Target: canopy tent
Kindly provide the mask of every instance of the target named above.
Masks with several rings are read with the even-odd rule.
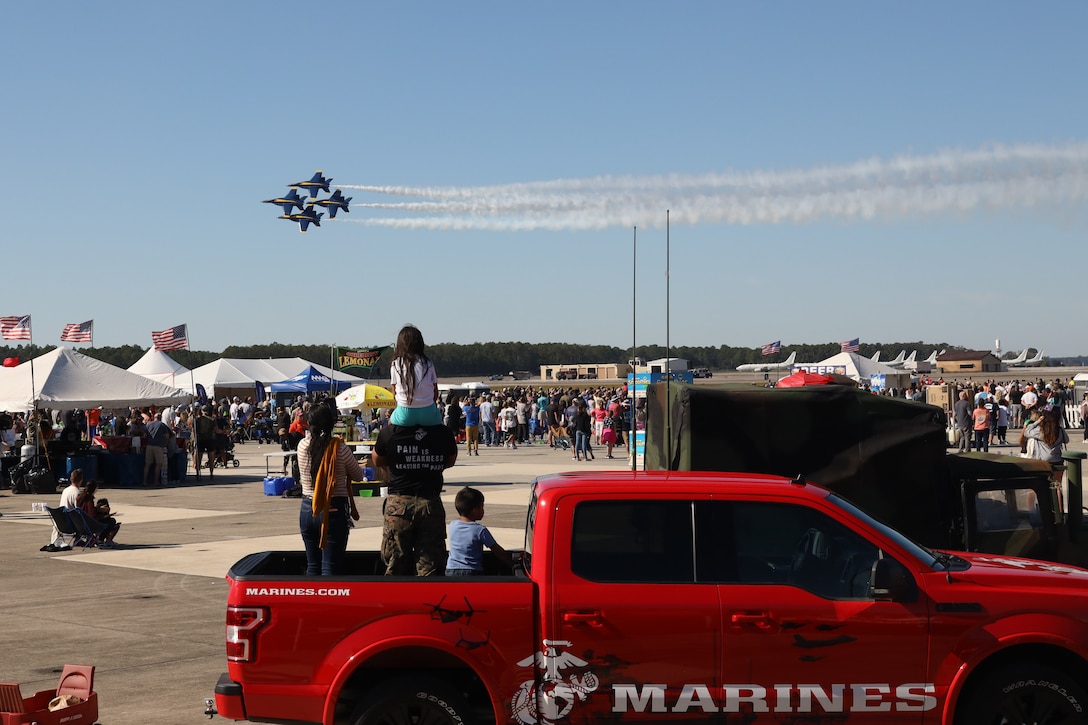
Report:
[[[801,387],[811,385],[821,385],[836,384],[847,385],[852,387],[856,385],[855,381],[843,375],[810,373],[803,370],[798,370],[790,375],[779,379],[776,384],[778,388]]]
[[[100,406],[112,408],[134,405],[174,405],[190,401],[192,396],[185,391],[95,359],[65,347],[58,348],[13,368],[0,369],[0,410],[17,411],[33,408],[74,409]],[[31,370],[33,364],[33,391]]]
[[[236,395],[252,395],[255,389],[255,383],[260,382],[267,388],[276,383],[282,382],[297,375],[311,367],[332,378],[334,372],[329,368],[313,364],[299,357],[289,358],[254,359],[222,358],[194,369],[192,377],[195,384],[200,385],[213,397]],[[366,381],[361,378],[336,371],[335,378],[338,382],[344,380],[354,385]],[[179,379],[178,383],[187,390],[191,387],[190,381]]]
[[[905,372],[851,352],[841,352],[822,361],[814,363],[796,364],[792,367],[794,371],[801,370],[812,373],[821,374],[833,374],[844,375],[858,382],[868,383],[872,375],[897,375]]]
[[[289,379],[271,384],[269,389],[271,393],[292,392],[300,393],[328,391],[333,390],[334,382],[330,377],[311,365],[296,375]],[[338,377],[335,381],[335,390],[339,392],[351,386],[353,382],[342,378]]]
[[[180,383],[184,383],[185,387],[189,387],[188,373],[189,369],[178,363],[165,352],[151,347],[138,361],[128,368],[128,371],[168,385],[177,387]]]

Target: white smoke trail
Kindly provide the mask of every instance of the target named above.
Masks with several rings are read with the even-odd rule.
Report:
[[[660,226],[666,208],[676,223],[724,222],[733,224],[800,223],[833,218],[847,220],[872,219],[981,210],[1050,207],[1088,202],[1088,141],[1058,146],[1036,145],[1001,146],[969,151],[946,151],[926,156],[898,156],[887,160],[869,159],[845,166],[781,171],[761,171],[687,175],[598,177],[475,187],[342,186],[389,196],[416,197],[416,201],[363,203],[354,206],[398,212],[403,216],[344,220],[389,228],[517,231],[538,229],[553,230],[603,229],[614,226]]]

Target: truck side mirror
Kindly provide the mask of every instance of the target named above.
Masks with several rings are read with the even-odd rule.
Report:
[[[917,595],[917,586],[915,580],[903,565],[891,558],[880,558],[875,561],[872,568],[870,582],[870,597],[878,601],[913,601]]]

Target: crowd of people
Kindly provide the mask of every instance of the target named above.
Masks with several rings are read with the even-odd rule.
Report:
[[[1048,383],[1041,380],[1030,382],[1015,381],[1006,385],[992,380],[977,385],[970,383],[957,384],[957,399],[952,408],[951,417],[960,451],[988,451],[993,445],[1009,445],[1008,430],[1021,429],[1017,444],[1023,456],[1047,461],[1056,466],[1062,465],[1061,451],[1070,440],[1066,429],[1071,425],[1072,394],[1070,389],[1059,381]],[[1088,394],[1085,394],[1076,411],[1084,440],[1088,440]]]

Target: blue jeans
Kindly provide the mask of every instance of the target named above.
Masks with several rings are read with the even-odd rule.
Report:
[[[589,454],[588,444],[589,440],[588,434],[582,431],[577,431],[575,439],[575,448],[576,454],[581,454],[587,458]]]
[[[303,497],[300,512],[300,530],[306,552],[307,562],[306,575],[338,575],[348,541],[350,504],[347,497],[336,496],[331,499],[326,545],[324,551],[319,547],[322,516],[312,514],[312,497]]]
[[[483,441],[486,446],[490,446],[495,442],[496,434],[495,424],[493,420],[491,421],[485,421],[481,422],[482,434]]]

